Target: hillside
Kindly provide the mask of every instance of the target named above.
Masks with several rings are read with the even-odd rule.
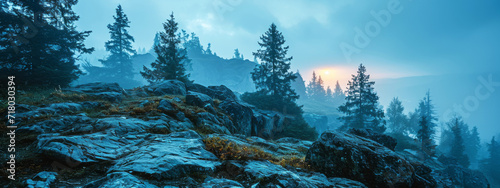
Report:
[[[293,117],[275,112],[260,110],[239,100],[233,92],[224,86],[185,85],[180,81],[168,80],[143,87],[125,90],[117,84],[90,83],[56,91],[21,92],[23,100],[17,106],[17,147],[26,149],[18,152],[17,164],[37,164],[29,166],[21,165],[16,169],[23,172],[20,180],[4,186],[15,187],[75,187],[217,187],[221,185],[235,187],[377,187],[382,185],[424,187],[440,185],[447,187],[463,186],[488,187],[488,182],[480,172],[441,162],[434,158],[421,162],[414,151],[394,152],[395,141],[388,136],[370,132],[348,132],[326,131],[314,142],[287,137],[283,138],[275,137]],[[8,137],[1,137],[2,142],[7,142]],[[8,161],[3,153],[0,159]],[[462,175],[469,177],[463,181]],[[6,176],[7,170],[1,173]]]

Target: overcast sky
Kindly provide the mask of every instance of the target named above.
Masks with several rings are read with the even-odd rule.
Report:
[[[183,1],[161,0],[81,0],[75,8],[81,19],[77,24],[79,30],[91,30],[92,34],[86,39],[86,45],[97,48],[94,58],[103,58],[104,44],[109,38],[107,24],[112,23],[116,7],[121,4],[131,23],[130,34],[135,37],[134,47],[151,49],[155,33],[162,30],[162,24],[173,11],[180,28],[198,35],[204,47],[211,42],[213,51],[225,58],[232,58],[235,47],[248,59],[253,60],[251,53],[257,51],[259,37],[268,29],[271,23],[275,23],[283,34],[290,48],[289,55],[293,56],[292,71],[300,70],[305,80],[309,80],[313,70],[320,74],[328,85],[333,85],[338,79],[344,88],[347,81],[360,63],[364,63],[372,77],[378,79],[447,74],[467,74],[470,80],[462,81],[449,88],[462,87],[466,92],[448,104],[438,104],[447,99],[451,91],[441,91],[439,84],[409,93],[417,95],[414,101],[405,102],[411,111],[428,88],[433,87],[439,115],[453,103],[462,103],[464,97],[471,94],[479,83],[475,78],[481,75],[500,74],[500,1],[492,0],[462,1],[444,0],[440,1],[422,0],[381,1],[355,0],[334,1],[330,0],[307,1],[303,0],[209,0],[189,0]],[[489,130],[494,129],[498,132],[497,121],[492,114],[498,114],[497,107],[491,106],[476,112],[476,119],[486,120],[489,125],[479,125],[483,135],[493,135]],[[403,91],[400,89],[380,91],[382,104],[387,106],[391,98]],[[411,96],[400,96],[403,101],[409,100]],[[500,91],[495,91],[492,96],[499,97]],[[494,104],[490,102],[482,102],[482,105]],[[500,80],[494,76],[493,81]],[[469,86],[462,82],[470,82]]]
[[[358,0],[338,1],[274,0],[270,2],[266,0],[196,0],[184,1],[162,0],[81,0],[75,8],[81,19],[77,24],[80,29],[93,31],[86,43],[98,49],[104,49],[104,42],[110,38],[106,25],[112,22],[116,6],[121,4],[131,23],[130,33],[135,37],[134,47],[150,49],[155,33],[162,30],[162,24],[173,11],[180,28],[197,34],[205,48],[210,41],[213,50],[220,56],[230,58],[237,47],[246,58],[253,60],[251,53],[258,49],[257,40],[268,28],[271,23],[275,23],[283,34],[290,48],[289,55],[293,56],[292,70],[299,69],[305,78],[309,78],[312,71],[330,70],[331,76],[323,75],[330,86],[336,80],[343,82],[353,73],[359,63],[365,63],[373,78],[387,78],[447,73],[482,73],[500,69],[498,51],[500,47],[500,2],[492,0],[464,1],[395,0],[378,1]],[[381,15],[378,20],[371,12]],[[385,15],[380,13],[390,13],[390,20]],[[364,40],[360,35],[365,35],[369,41]],[[359,28],[363,34],[355,32]]]

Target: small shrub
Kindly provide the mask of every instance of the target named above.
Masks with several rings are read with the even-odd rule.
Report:
[[[275,157],[257,147],[250,146],[242,146],[230,141],[227,139],[223,139],[219,137],[210,137],[203,140],[205,144],[207,150],[215,154],[219,159],[224,160],[261,160],[278,161]]]
[[[305,157],[289,156],[285,156],[287,157],[280,158],[282,159],[278,161],[280,162],[272,162],[278,165],[280,165],[284,167],[289,167],[289,166],[297,168],[308,169],[310,169],[310,165],[305,161]]]

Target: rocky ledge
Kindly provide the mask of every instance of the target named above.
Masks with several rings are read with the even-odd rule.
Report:
[[[284,122],[292,121],[293,117],[275,112],[260,110],[242,101],[225,86],[204,86],[196,84],[187,85],[179,81],[169,80],[140,88],[125,90],[115,84],[96,83],[81,85],[52,93],[48,98],[57,98],[57,102],[45,104],[17,104],[18,129],[19,169],[24,174],[19,176],[19,181],[4,185],[22,187],[212,187],[399,187],[489,187],[488,182],[481,173],[457,166],[443,165],[436,159],[421,160],[411,151],[399,153],[393,151],[396,143],[389,137],[360,130],[347,132],[325,131],[316,142],[289,138],[275,138],[276,133],[283,130]],[[1,157],[6,156],[2,149]]]

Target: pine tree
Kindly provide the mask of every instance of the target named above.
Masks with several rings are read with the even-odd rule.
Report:
[[[420,101],[419,106],[417,112],[418,112],[420,116],[424,116],[426,117],[429,124],[429,125],[433,131],[432,135],[433,133],[434,135],[434,130],[437,125],[435,122],[439,121],[438,120],[437,116],[436,116],[434,108],[435,108],[433,104],[432,105],[432,101],[430,98],[430,92],[429,90],[426,94],[426,96]]]
[[[498,175],[499,173],[500,175],[500,143],[498,143],[495,139],[495,137],[492,137],[492,139],[490,143],[488,145],[488,151],[490,155],[488,159],[487,157],[487,167],[490,172],[490,173]]]
[[[111,54],[104,60],[100,60],[104,67],[111,71],[107,73],[113,81],[128,80],[132,80],[134,75],[131,56],[137,53],[132,47],[132,42],[134,42],[134,38],[129,34],[128,30],[130,21],[128,19],[121,6],[122,5],[118,5],[116,12],[116,16],[113,16],[115,22],[107,26],[110,32],[111,39],[105,43],[106,50]]]
[[[208,43],[207,46],[207,50],[206,48],[205,53],[209,55],[213,55],[211,49],[211,43]]]
[[[426,116],[422,116],[420,117],[419,126],[422,128],[418,131],[417,136],[421,144],[421,154],[423,155],[423,159],[426,159],[435,154],[434,151],[435,146],[433,141],[431,128]]]
[[[193,56],[198,56],[205,53],[203,47],[200,42],[199,37],[193,32],[190,34],[185,34],[187,33],[183,30],[182,29],[182,34],[178,34],[178,36],[180,40],[187,52],[190,57]]]
[[[323,85],[324,83],[324,82],[320,76],[317,77],[315,71],[313,71],[313,74],[312,79],[309,83],[307,89],[308,94],[309,98],[316,100],[324,100],[326,96],[326,92]]]
[[[328,101],[331,101],[333,98],[333,93],[330,87],[331,86],[327,86],[326,93],[326,97]]]
[[[277,100],[286,101],[295,101],[299,97],[291,87],[291,82],[295,80],[296,76],[290,71],[290,62],[293,57],[286,57],[289,46],[284,46],[285,40],[281,32],[278,31],[275,24],[273,23],[265,34],[260,37],[261,41],[259,44],[261,48],[252,54],[261,60],[261,64],[257,66],[251,74],[254,82],[258,91],[267,94],[274,96]]]
[[[186,49],[178,47],[181,42],[177,34],[176,33],[178,29],[178,25],[175,21],[173,13],[172,13],[169,20],[166,21],[163,25],[165,31],[160,33],[160,43],[155,46],[155,51],[158,56],[157,57],[156,61],[151,64],[152,69],[150,69],[145,66],[143,67],[144,71],[141,72],[141,75],[151,83],[163,80],[171,80],[169,79],[179,80],[186,83],[189,82],[189,74],[186,74],[185,66],[191,61],[187,57]]]
[[[384,113],[382,109],[378,108],[378,97],[374,90],[373,86],[375,82],[369,80],[370,76],[366,74],[366,68],[361,64],[358,69],[357,75],[352,75],[352,80],[348,82],[348,86],[346,102],[338,108],[340,112],[344,113],[344,116],[340,117],[339,119],[344,122],[343,129],[349,128],[370,128],[378,132],[384,132],[386,128],[385,126]]]
[[[500,171],[500,144],[499,142],[495,140],[495,136],[493,136],[490,142],[491,143],[487,143],[487,148],[489,155],[487,158],[480,161],[480,168],[482,172],[486,175],[489,181],[492,185],[500,185],[500,175],[499,177]]]
[[[474,126],[470,134],[467,138],[467,140],[465,143],[465,150],[471,162],[471,164],[476,164],[477,166],[477,155],[480,149],[481,145],[480,137],[476,126]]]
[[[404,108],[400,100],[396,97],[391,101],[387,110],[388,124],[388,128],[390,128],[393,133],[403,134],[404,135],[408,135],[407,130],[406,123],[407,125],[407,118],[405,114],[403,113],[404,109]]]
[[[238,49],[236,48],[234,51],[234,57],[232,58],[237,59],[242,59],[241,54],[240,54]]]
[[[28,1],[6,0],[1,3],[10,7],[0,10],[0,75],[11,75],[16,76],[16,84],[18,85],[50,87],[67,86],[73,81],[77,79],[82,73],[75,61],[78,61],[77,55],[85,53],[91,53],[94,48],[86,48],[84,44],[85,38],[89,36],[90,31],[81,32],[76,30],[75,22],[80,18],[71,8],[79,2],[75,0],[45,1],[38,0]],[[1,85],[8,82],[2,82]]]
[[[336,105],[344,104],[346,96],[343,91],[338,81],[337,81],[332,95],[333,99],[333,103]]]
[[[464,140],[462,134],[462,129],[460,125],[464,123],[462,122],[461,122],[460,118],[456,117],[450,122],[451,129],[453,133],[453,142],[449,155],[457,159],[458,163],[463,166],[467,168],[470,164],[469,158],[468,157],[465,153],[465,149]]]
[[[299,97],[290,85],[298,76],[289,70],[292,57],[286,57],[289,46],[284,46],[285,41],[282,33],[277,30],[275,24],[272,24],[267,32],[260,37],[261,41],[259,44],[261,48],[252,54],[261,60],[261,64],[256,66],[251,74],[257,89],[256,93],[246,93],[241,96],[241,99],[261,109],[277,111],[294,117],[294,121],[285,121],[283,130],[274,135],[275,138],[286,137],[293,137],[302,139],[313,140],[317,139],[317,133],[315,129],[307,124],[303,117],[302,107],[297,105],[295,102]]]
[[[324,88],[324,82],[321,77],[322,76],[318,76],[318,79],[316,87],[316,98],[320,100],[324,100],[325,96],[326,96],[326,92]]]
[[[150,54],[156,55],[155,48],[157,46],[160,44],[160,33],[158,33],[160,32],[156,33],[153,41],[153,45],[149,51]]]
[[[317,81],[317,77],[315,71],[313,71],[312,76],[312,78],[307,87],[307,93],[310,98],[314,98],[312,97],[316,96],[316,95],[315,91],[316,93]]]
[[[416,108],[413,112],[409,112],[407,118],[408,116],[408,121],[406,122],[406,126],[409,131],[410,134],[417,134],[418,130],[420,130],[420,126],[419,124],[420,118],[421,120],[420,114]]]
[[[343,99],[345,98],[345,95],[338,81],[337,81],[335,86],[334,93],[334,97],[339,97]]]

